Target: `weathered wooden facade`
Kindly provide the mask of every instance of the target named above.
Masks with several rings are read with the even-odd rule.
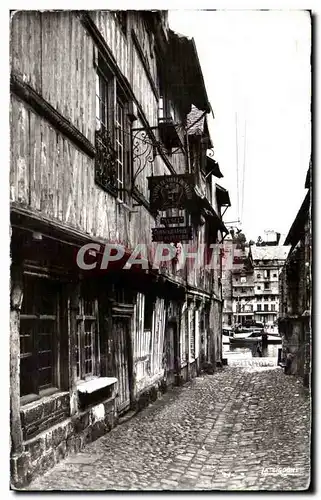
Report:
[[[312,339],[311,316],[312,302],[312,232],[311,228],[312,202],[311,188],[312,184],[311,164],[306,179],[305,187],[308,191],[286,238],[285,244],[290,246],[290,251],[280,276],[280,306],[279,329],[282,336],[282,343],[283,359],[286,364],[285,371],[289,374],[297,374],[303,378],[304,384],[308,387],[311,381],[311,359]]]
[[[123,412],[140,407],[170,384],[179,383],[198,373],[201,360],[215,364],[221,361],[221,315],[220,254],[216,247],[216,269],[193,268],[190,260],[164,263],[161,269],[149,265],[154,246],[151,242],[152,227],[160,227],[160,216],[179,215],[193,228],[194,243],[209,245],[219,242],[225,229],[221,219],[221,205],[214,177],[221,177],[217,164],[205,154],[212,147],[205,119],[210,109],[194,42],[171,31],[168,26],[166,11],[151,12],[145,11],[39,12],[15,12],[11,21],[11,158],[10,181],[11,220],[11,341],[10,364],[11,386],[11,452],[12,484],[19,488],[66,455],[109,430]],[[150,208],[148,176],[191,173],[194,179],[192,208],[155,213]],[[115,262],[111,269],[81,269],[77,263],[78,250],[87,244],[96,245],[97,252],[87,252],[87,258],[102,256],[104,245],[118,243],[126,249],[125,257],[140,244],[148,244],[147,265],[124,269],[123,261]]]

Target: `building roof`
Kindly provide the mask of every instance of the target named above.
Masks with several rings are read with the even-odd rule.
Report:
[[[201,67],[194,39],[177,33],[170,29],[169,32],[169,51],[167,55],[169,59],[167,62],[170,68],[170,77],[172,81],[169,82],[176,99],[181,100],[184,107],[193,104],[199,109],[208,112],[212,111],[207,94]]]
[[[186,118],[186,122],[187,134],[190,136],[206,136],[208,139],[208,148],[212,148],[213,146],[209,132],[206,114],[206,111],[199,110],[196,106],[192,105],[191,110],[188,114]]]
[[[251,250],[253,260],[286,260],[287,256],[289,252],[290,248],[289,246],[280,246],[282,245],[274,246],[262,246],[264,247],[252,245]]]
[[[219,164],[212,158],[208,156],[206,158],[206,163],[207,171],[211,173],[213,175],[218,178],[220,178],[224,177],[219,167]]]
[[[201,135],[204,133],[206,116],[206,111],[199,110],[196,106],[192,105],[191,110],[188,114],[186,120],[187,130],[189,135]]]
[[[285,244],[295,246],[299,239],[304,236],[304,231],[305,223],[309,216],[310,196],[309,190],[305,197],[301,206],[285,240]]]
[[[216,191],[218,203],[221,206],[225,206],[230,207],[231,205],[228,190],[217,184],[216,185]]]

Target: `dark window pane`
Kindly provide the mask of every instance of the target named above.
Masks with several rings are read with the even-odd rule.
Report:
[[[56,313],[56,292],[52,291],[50,295],[41,295],[39,298],[39,308],[38,310],[39,314],[44,315],[55,315]]]
[[[22,396],[34,393],[34,372],[35,366],[33,357],[28,357],[20,359],[20,395]]]
[[[86,362],[85,360],[85,375],[89,375],[92,374],[92,362],[91,360],[87,360]]]
[[[34,278],[26,276],[24,277],[23,290],[23,298],[21,310],[21,314],[33,314],[34,312],[34,306],[35,284],[35,278]]]
[[[52,352],[50,351],[42,351],[40,352],[39,353],[39,370],[43,369],[44,368],[51,368],[52,366]]]
[[[87,316],[93,316],[95,313],[95,302],[92,300],[84,300],[84,315]]]
[[[40,334],[38,338],[38,349],[39,351],[43,351],[52,350],[52,337],[51,333],[47,333],[49,334]]]
[[[35,322],[33,319],[21,319],[20,324],[20,352],[21,354],[25,354],[32,353],[33,349],[33,333]]]
[[[39,389],[41,389],[45,387],[52,386],[52,368],[50,367],[49,367],[39,370]]]

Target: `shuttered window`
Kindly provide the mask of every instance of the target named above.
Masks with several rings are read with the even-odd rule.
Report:
[[[58,311],[59,285],[48,279],[43,279],[26,275],[24,279],[23,301],[20,318],[20,395],[25,396],[33,394],[38,396],[43,390],[57,385],[56,367],[57,351],[58,325]]]
[[[190,351],[190,355],[191,359],[195,359],[195,314],[194,309],[190,309],[189,314],[189,331]]]
[[[181,360],[183,363],[188,360],[188,345],[189,347],[188,340],[188,309],[185,309],[182,314],[181,321]]]

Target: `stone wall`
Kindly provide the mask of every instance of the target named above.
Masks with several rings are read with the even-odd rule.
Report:
[[[42,474],[69,455],[80,451],[87,444],[104,435],[119,423],[115,394],[108,400],[95,405],[68,418],[63,418],[68,410],[69,416],[70,397],[69,393],[58,393],[26,405],[21,410],[21,417],[24,440],[22,452],[11,457],[11,484],[13,489],[21,489],[38,476]],[[154,383],[137,394],[131,408],[134,412],[138,412],[160,397],[173,383],[164,379],[154,380]],[[176,383],[180,385],[197,376],[201,370],[197,359],[182,368]]]
[[[36,477],[40,475],[71,453],[80,451],[85,445],[101,436],[113,428],[117,422],[116,406],[114,397],[72,417],[68,418],[45,430],[32,439],[28,440],[23,443],[23,452],[18,455],[11,456],[11,479],[13,488],[18,489],[23,487]],[[26,418],[31,418],[31,412],[25,412]]]

